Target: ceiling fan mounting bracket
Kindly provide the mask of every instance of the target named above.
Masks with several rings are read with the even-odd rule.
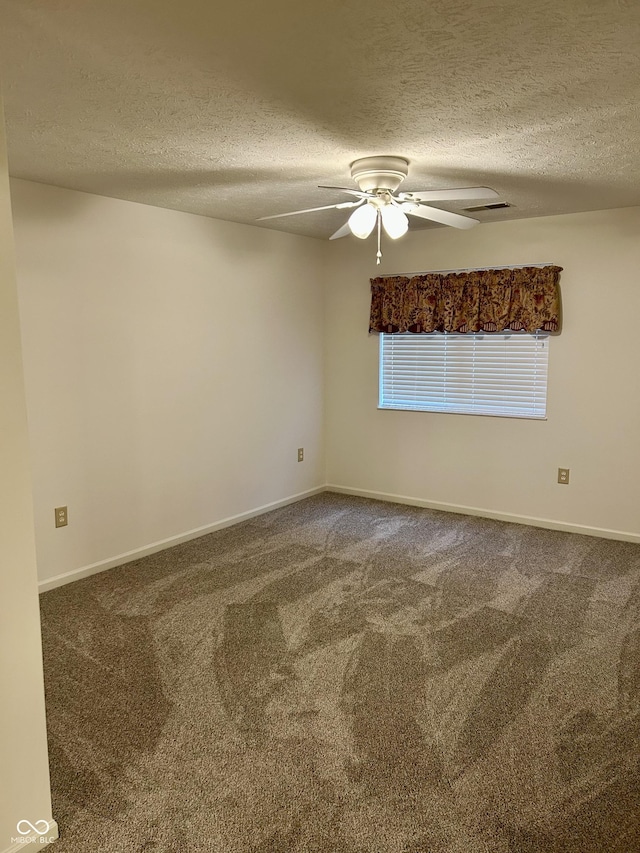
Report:
[[[359,159],[351,163],[351,175],[363,192],[378,190],[387,190],[392,193],[398,188],[408,173],[408,161],[404,158],[392,156],[379,156]]]

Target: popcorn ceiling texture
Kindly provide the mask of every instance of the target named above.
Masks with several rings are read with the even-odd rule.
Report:
[[[403,190],[488,184],[514,207],[478,214],[483,222],[640,204],[639,92],[640,68],[640,4],[623,0],[529,0],[326,0],[320,2],[241,0],[224,5],[203,0],[86,0],[0,0],[0,68],[4,89],[11,173],[20,178],[246,223],[260,216],[344,200],[345,196],[316,187],[320,183],[352,186],[348,166],[354,159],[379,153],[407,156],[411,169]],[[328,211],[262,223],[266,227],[326,238],[345,220],[345,211]]]

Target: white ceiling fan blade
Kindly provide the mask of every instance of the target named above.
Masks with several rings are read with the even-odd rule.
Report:
[[[402,210],[407,214],[462,229],[468,229],[479,223],[479,220],[469,217],[421,204],[416,204],[409,202],[404,202],[401,206]]]
[[[330,240],[338,239],[349,235],[352,233],[349,226],[347,221],[343,226],[330,236]]]
[[[397,197],[401,200],[432,201],[441,201],[481,199],[497,198],[500,195],[494,190],[487,187],[469,187],[465,188],[460,188],[436,190],[429,190],[399,193]]]
[[[349,193],[349,194],[354,195],[360,198],[368,198],[372,197],[372,194],[358,190],[356,190],[349,188],[320,185],[319,184],[319,188],[336,190]]]
[[[267,216],[258,218],[256,221],[261,221],[279,218],[311,212],[332,209],[343,209],[357,206],[363,202],[357,201],[355,202],[346,202],[307,209],[305,209]]]
[[[348,207],[356,207],[363,202],[359,201],[341,201],[340,204],[326,204],[321,207],[308,207],[303,210],[291,210],[287,213],[275,213],[271,216],[262,216],[255,222],[262,222],[266,219],[279,219],[284,216],[296,216],[300,213],[315,213],[316,210],[330,210],[334,208],[338,210],[343,210]]]

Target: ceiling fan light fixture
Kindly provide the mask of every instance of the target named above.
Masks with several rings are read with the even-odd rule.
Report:
[[[349,216],[348,223],[349,228],[354,235],[360,239],[367,239],[372,232],[375,226],[377,220],[378,210],[372,205],[367,203],[357,209]]]
[[[396,240],[406,234],[413,217],[465,230],[479,224],[479,220],[459,213],[432,206],[428,202],[451,202],[470,199],[498,199],[498,193],[491,188],[482,186],[418,190],[407,192],[396,192],[408,173],[409,161],[403,157],[391,156],[372,156],[358,159],[351,163],[351,176],[360,189],[322,185],[320,189],[329,189],[347,193],[352,200],[261,217],[266,220],[319,211],[353,209],[347,221],[328,238],[334,240],[352,234],[359,239],[366,240],[377,227],[377,264],[382,257],[380,244],[382,231],[390,238]],[[506,205],[493,202],[490,206],[485,204],[484,209]]]
[[[381,211],[382,224],[387,235],[392,239],[397,239],[403,236],[407,233],[409,225],[408,217],[400,208],[392,204],[388,204],[381,207]]]

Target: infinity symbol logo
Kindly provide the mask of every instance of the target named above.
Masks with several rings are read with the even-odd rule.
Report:
[[[36,821],[35,825],[27,820],[23,820],[19,821],[16,827],[18,833],[25,835],[29,834],[30,832],[34,832],[40,835],[44,835],[48,831],[50,826],[49,822],[43,819],[43,820]]]

